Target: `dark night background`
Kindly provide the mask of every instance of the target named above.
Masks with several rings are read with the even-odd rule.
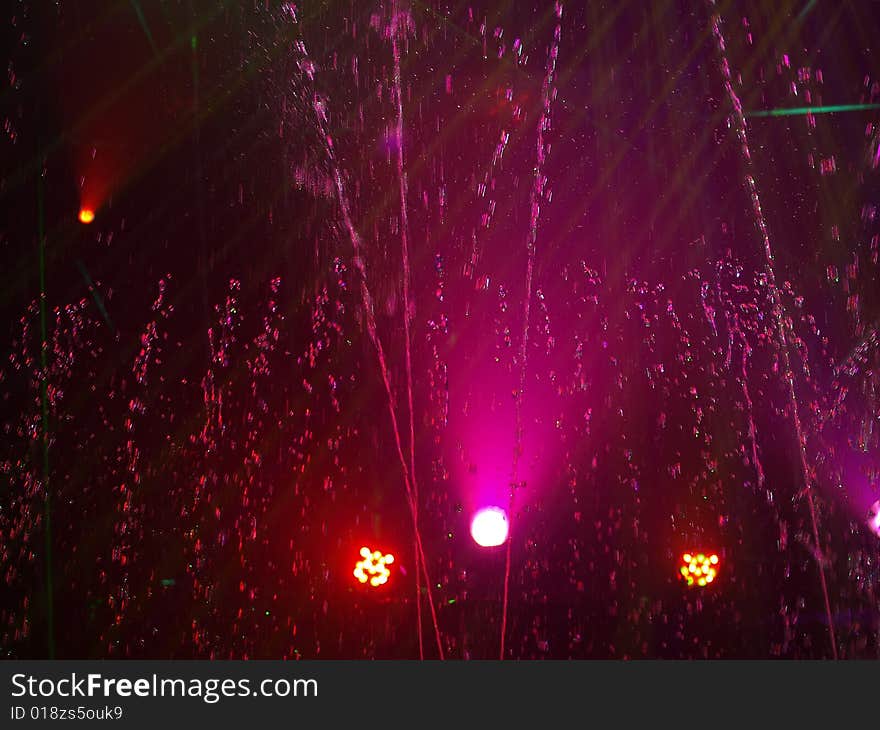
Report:
[[[294,24],[276,0],[15,1],[0,16],[7,74],[0,96],[0,265],[3,271],[0,382],[0,651],[7,658],[55,657],[418,658],[413,532],[381,372],[365,321],[358,276],[313,103],[322,98],[364,257],[399,420],[408,439],[400,206],[389,3],[299,3]],[[878,658],[880,545],[864,521],[879,485],[878,277],[880,109],[751,118],[754,110],[880,102],[880,3],[865,1],[718,2],[735,91],[747,113],[752,166],[746,169],[705,2],[565,2],[535,253],[526,384],[522,394],[523,463],[514,512],[507,656],[514,658],[829,658],[832,652],[818,565],[824,564],[839,657]],[[447,658],[496,658],[500,634],[504,549],[478,549],[469,536],[469,514],[484,503],[506,504],[514,446],[530,206],[544,77],[557,19],[553,3],[401,3],[402,76],[411,288],[414,420],[420,527]],[[761,240],[744,178],[754,174],[774,251],[822,546],[815,548]],[[395,571],[382,589],[360,587],[350,574],[362,543],[395,553]],[[689,550],[721,555],[720,579],[703,591],[678,580],[679,556]],[[41,367],[40,232],[45,238],[46,368]],[[53,633],[48,630],[46,486],[50,494]],[[422,599],[425,657],[437,656],[430,614]],[[300,40],[318,67],[313,82],[303,69]],[[492,164],[501,134],[509,134],[502,161]],[[76,220],[80,207],[95,208],[92,225]],[[835,371],[863,343],[854,367]]]

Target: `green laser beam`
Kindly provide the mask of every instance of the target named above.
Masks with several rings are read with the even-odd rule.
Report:
[[[159,56],[159,51],[155,43],[142,8],[140,4],[137,0],[131,0],[131,4],[137,16],[140,25],[153,51],[155,56]]]
[[[105,321],[112,331],[115,331],[115,327],[113,324],[94,283],[91,278],[85,266],[81,260],[77,259],[76,264],[88,287],[90,293],[96,305]]]
[[[813,9],[817,2],[817,0],[810,0],[797,17],[795,21],[797,23],[801,22],[812,9]]]
[[[876,109],[880,108],[880,103],[871,103],[869,104],[851,104],[808,107],[776,108],[778,109],[752,111],[744,113],[746,117],[770,117],[797,116],[811,114],[821,114],[854,111],[860,111]]]

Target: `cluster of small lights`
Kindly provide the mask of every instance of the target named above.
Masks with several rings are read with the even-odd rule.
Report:
[[[359,554],[363,559],[357,562],[353,574],[361,584],[369,583],[373,587],[377,587],[386,583],[390,576],[390,571],[387,566],[394,562],[394,556],[390,554],[384,554],[379,551],[372,551],[367,547],[362,547]]]
[[[682,565],[680,569],[680,573],[689,586],[697,585],[703,587],[713,582],[717,575],[717,570],[719,562],[719,558],[716,554],[706,555],[702,553],[697,554],[685,553],[682,557]]]

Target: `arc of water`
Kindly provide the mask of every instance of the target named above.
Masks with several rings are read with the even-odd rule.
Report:
[[[312,105],[317,129],[331,168],[337,200],[345,228],[352,244],[354,265],[358,274],[359,284],[368,332],[376,350],[383,382],[386,392],[397,452],[402,468],[407,499],[412,517],[417,553],[422,575],[425,579],[427,596],[433,623],[439,658],[444,660],[444,654],[437,616],[417,516],[417,508],[410,469],[404,453],[384,349],[377,328],[372,296],[369,288],[361,238],[353,223],[343,178],[336,156],[332,138],[327,128],[326,108],[317,94],[313,93]],[[316,66],[309,55],[304,41],[296,41],[295,49],[299,55],[299,69],[313,83]],[[297,22],[296,9],[288,4],[284,9],[293,22]]]
[[[822,554],[818,528],[818,521],[813,494],[813,484],[807,459],[804,433],[799,413],[797,397],[790,357],[782,297],[776,283],[774,257],[768,229],[762,210],[756,182],[752,170],[752,159],[748,141],[746,122],[742,104],[733,87],[731,70],[726,54],[726,46],[721,24],[721,15],[715,9],[715,0],[706,0],[710,14],[713,37],[718,51],[725,89],[733,110],[737,135],[740,141],[742,154],[747,171],[746,183],[752,202],[753,212],[757,226],[761,234],[765,260],[765,268],[784,369],[784,378],[786,383],[796,437],[798,442],[799,458],[804,486],[804,493],[807,499],[810,514],[814,545],[818,556]],[[819,574],[828,623],[833,658],[838,659],[836,639],[827,583],[823,561],[817,558]]]
[[[515,440],[512,469],[512,484],[508,512],[509,533],[507,538],[502,608],[500,659],[504,660],[509,594],[513,524],[513,511],[518,478],[523,435],[522,408],[527,368],[527,353],[530,322],[530,303],[533,279],[534,261],[540,212],[540,203],[545,183],[543,169],[547,153],[544,141],[544,132],[549,122],[552,99],[552,89],[561,36],[562,2],[555,2],[555,10],[557,21],[552,42],[549,49],[546,70],[542,86],[542,111],[538,122],[536,140],[536,160],[534,182],[530,195],[530,221],[527,239],[527,259],[524,304],[524,315],[523,332],[520,353],[520,372],[519,387],[515,404]]]

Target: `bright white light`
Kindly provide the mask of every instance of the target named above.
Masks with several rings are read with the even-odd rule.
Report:
[[[869,511],[867,523],[870,530],[880,538],[880,500],[873,503]]]
[[[471,534],[475,542],[482,547],[493,547],[501,545],[506,541],[508,534],[508,520],[505,510],[494,506],[480,509],[474,515],[471,522]]]

